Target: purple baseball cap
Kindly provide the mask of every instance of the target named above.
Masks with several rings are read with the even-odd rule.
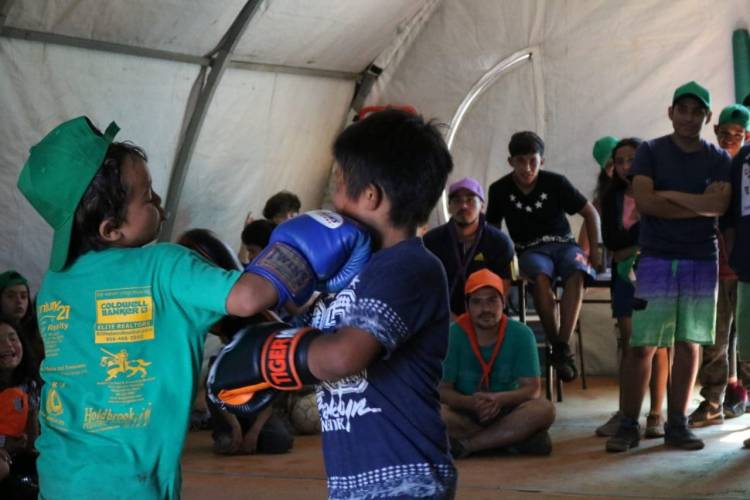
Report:
[[[461,189],[465,189],[471,192],[477,196],[483,203],[485,199],[484,191],[479,181],[473,178],[469,177],[465,177],[453,183],[449,186],[448,193],[449,198],[457,191]]]

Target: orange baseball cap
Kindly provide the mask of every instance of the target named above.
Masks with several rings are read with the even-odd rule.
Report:
[[[496,289],[504,298],[505,294],[505,285],[501,277],[489,270],[485,268],[471,274],[466,281],[464,289],[465,295],[469,295],[480,288],[489,287]]]

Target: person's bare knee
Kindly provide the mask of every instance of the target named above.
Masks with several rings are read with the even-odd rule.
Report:
[[[521,403],[514,412],[518,412],[531,422],[531,421],[539,423],[538,430],[548,429],[554,421],[556,415],[556,411],[553,403],[546,399],[542,398],[538,398]]]

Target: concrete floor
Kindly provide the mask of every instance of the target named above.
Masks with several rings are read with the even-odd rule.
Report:
[[[457,499],[603,498],[705,498],[750,499],[750,450],[741,449],[742,441],[750,435],[750,414],[697,432],[706,442],[705,450],[689,452],[664,448],[662,440],[642,440],[639,448],[625,454],[609,454],[604,451],[605,439],[594,436],[594,429],[606,420],[615,408],[617,395],[614,379],[589,377],[589,389],[583,391],[577,381],[565,386],[565,401],[556,404],[558,412],[557,420],[551,430],[554,448],[551,457],[490,456],[469,458],[458,462],[459,476]],[[183,459],[183,498],[188,500],[219,498],[226,500],[245,498],[278,500],[295,499],[313,500],[326,498],[325,476],[318,436],[298,436],[293,451],[286,455],[222,457],[212,455],[210,432],[189,433]],[[699,401],[696,393],[693,408]]]

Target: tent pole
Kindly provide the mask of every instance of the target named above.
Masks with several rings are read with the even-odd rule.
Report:
[[[503,75],[511,70],[521,63],[531,61],[532,57],[536,50],[535,48],[528,48],[523,50],[516,52],[496,64],[475,83],[464,98],[457,109],[451,121],[446,141],[448,149],[452,150],[454,140],[457,132],[465,115],[477,99]],[[440,224],[447,222],[450,218],[448,210],[447,195],[444,189],[440,201],[440,206],[437,213]]]
[[[249,0],[244,6],[216,48],[211,54],[213,58],[208,76],[198,96],[195,107],[189,117],[185,131],[178,147],[170,177],[165,206],[167,217],[159,237],[159,241],[169,241],[172,234],[182,191],[195,145],[217,86],[223,74],[231,60],[231,54],[238,43],[239,39],[258,10],[262,0]]]

